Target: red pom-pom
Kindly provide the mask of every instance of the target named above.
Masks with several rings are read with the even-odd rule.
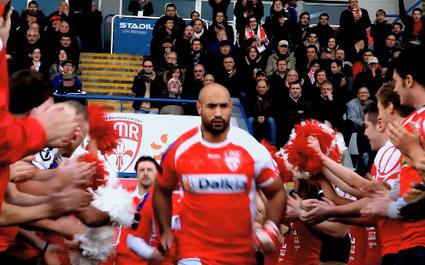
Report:
[[[263,139],[260,143],[267,149],[272,156],[273,159],[276,163],[276,165],[279,171],[279,174],[281,178],[284,183],[292,181],[292,177],[293,177],[292,173],[287,169],[284,163],[283,158],[274,145],[270,144],[267,140]]]
[[[88,108],[89,116],[90,136],[90,140],[96,143],[98,150],[103,154],[107,153],[113,150],[117,146],[118,134],[113,127],[113,123],[106,120],[106,113],[104,108],[96,105],[90,105]]]
[[[295,126],[287,143],[284,148],[284,160],[286,168],[295,176],[299,178],[308,178],[309,176],[317,174],[323,170],[323,163],[316,151],[308,146],[308,137],[313,136],[319,139],[320,146],[324,153],[332,159],[339,162],[340,156],[340,152],[336,138],[336,133],[332,128],[325,124],[314,120],[306,120]]]
[[[78,161],[83,162],[91,163],[95,162],[96,164],[96,169],[95,173],[91,178],[89,186],[90,187],[94,190],[95,190],[100,186],[104,185],[106,182],[106,177],[108,173],[105,169],[105,167],[103,161],[99,160],[96,154],[88,153],[86,153],[78,158]]]

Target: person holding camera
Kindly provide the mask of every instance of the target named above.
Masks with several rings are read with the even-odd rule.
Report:
[[[132,87],[132,91],[135,95],[136,98],[158,98],[160,93],[157,83],[156,78],[156,74],[154,71],[154,66],[153,61],[149,58],[145,58],[143,62],[142,68],[134,78]],[[135,112],[150,113],[158,113],[158,109],[153,106],[155,104],[152,102],[134,101],[132,106]]]

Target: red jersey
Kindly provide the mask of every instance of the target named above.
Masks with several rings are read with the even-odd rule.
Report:
[[[348,265],[357,265],[370,264],[364,262],[365,260],[367,248],[367,240],[368,238],[366,228],[364,227],[354,225],[350,227],[350,237],[351,245],[349,259]]]
[[[402,227],[403,231],[402,236],[402,242],[400,246],[399,250],[409,249],[418,246],[425,246],[425,220],[420,221],[412,222],[402,222]],[[422,179],[419,173],[408,165],[404,160],[401,164],[400,181],[400,194],[402,197],[404,193],[410,189],[412,183],[421,183]],[[425,135],[425,128],[424,124],[425,112],[425,107],[423,107],[409,115],[403,122],[403,127],[410,131],[410,125],[417,129],[419,133],[423,136]]]
[[[179,259],[192,258],[199,258],[203,264],[255,264],[255,253],[252,241],[252,230],[256,210],[255,199],[256,183],[261,187],[269,186],[278,174],[271,156],[267,150],[250,135],[241,129],[231,126],[226,140],[220,143],[210,143],[203,140],[201,131],[199,126],[190,130],[177,139],[170,147],[162,159],[163,174],[157,177],[157,184],[172,190],[180,182],[184,192],[181,210],[181,231],[177,248]]]
[[[380,241],[378,240],[378,236],[377,229],[374,227],[366,227],[367,235],[367,244],[365,262],[364,264],[380,264],[381,260],[382,253],[382,249]]]
[[[316,265],[320,263],[321,240],[311,233],[310,231],[304,223],[300,221],[293,223],[293,228],[292,232],[294,237],[294,265],[302,264],[305,265]]]
[[[136,254],[127,247],[127,235],[130,234],[141,238],[148,244],[152,241],[155,233],[153,218],[152,199],[152,193],[153,189],[150,189],[145,202],[142,208],[138,212],[140,219],[136,231],[131,228],[122,228],[119,243],[117,247],[117,252],[115,261],[117,265],[148,264],[148,261],[144,260],[143,258]],[[135,208],[141,203],[144,197],[142,196],[138,196],[135,199]]]
[[[290,225],[291,229],[285,234],[283,238],[281,247],[278,252],[277,255],[273,256],[273,261],[275,262],[266,263],[265,261],[265,264],[269,264],[290,265],[294,265],[294,234],[292,229],[292,222]]]

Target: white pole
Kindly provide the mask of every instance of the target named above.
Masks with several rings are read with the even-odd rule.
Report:
[[[97,10],[98,9],[100,12],[102,9],[102,0],[98,0]]]
[[[195,11],[199,12],[201,18],[202,16],[202,0],[196,0],[195,5]]]
[[[119,3],[119,15],[122,15],[122,8],[123,0],[120,0]]]

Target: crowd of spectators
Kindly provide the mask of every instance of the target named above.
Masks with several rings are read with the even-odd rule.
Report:
[[[82,92],[82,88],[81,81],[78,76],[82,73],[79,69],[80,55],[80,51],[95,52],[100,52],[102,49],[101,30],[102,16],[101,12],[97,9],[96,4],[89,1],[69,1],[69,4],[64,1],[59,4],[58,10],[53,12],[49,15],[45,15],[37,1],[30,1],[25,9],[20,14],[14,9],[11,18],[11,23],[10,36],[7,45],[7,51],[9,64],[9,73],[12,74],[18,70],[29,69],[39,72],[50,78],[52,85],[58,93],[78,93]]]
[[[348,143],[353,132],[363,133],[363,108],[375,99],[375,93],[383,83],[392,79],[392,61],[407,46],[414,46],[424,41],[425,33],[421,17],[421,9],[415,8],[411,16],[407,15],[403,0],[399,0],[401,23],[391,23],[386,18],[386,13],[382,8],[376,11],[376,20],[371,20],[367,10],[359,6],[358,0],[349,0],[347,8],[340,14],[339,27],[329,26],[329,14],[321,13],[317,25],[311,25],[309,12],[296,13],[296,1],[274,0],[269,11],[265,9],[261,0],[238,0],[234,6],[235,23],[234,28],[228,23],[227,10],[230,1],[210,0],[210,4],[213,9],[212,21],[207,27],[196,11],[192,12],[191,19],[187,24],[177,14],[176,6],[172,3],[165,5],[165,14],[158,19],[154,27],[149,62],[154,68],[154,81],[145,77],[145,84],[150,84],[150,94],[169,97],[167,89],[170,78],[178,78],[181,86],[180,98],[196,99],[207,75],[228,89],[232,97],[239,98],[247,113],[257,139],[265,138],[281,147],[286,142],[293,125],[305,118],[313,118],[329,122],[342,133]],[[140,85],[140,79],[152,70],[142,69],[134,80],[133,91],[138,95],[146,95],[145,85]],[[184,107],[185,114],[193,114],[190,108]],[[160,112],[161,106],[155,106],[156,112]]]

